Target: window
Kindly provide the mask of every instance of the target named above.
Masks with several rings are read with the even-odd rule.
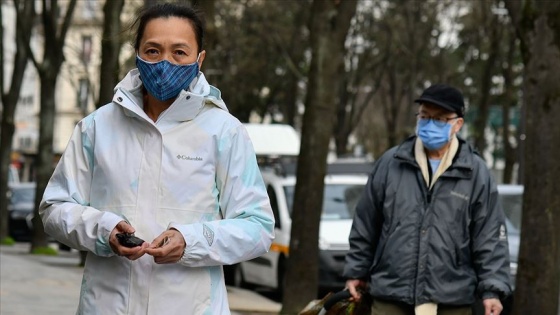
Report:
[[[280,223],[278,204],[277,197],[273,187],[272,186],[268,186],[267,191],[271,205],[271,206],[275,220],[275,227],[281,229],[281,221]]]
[[[95,17],[95,13],[96,15],[98,1],[96,0],[85,0],[84,2],[83,0],[82,10],[83,18],[86,20],[93,20]]]
[[[87,79],[83,78],[79,80],[79,82],[77,100],[77,107],[81,109],[84,113],[87,109],[88,102],[89,96],[89,82]]]
[[[81,59],[82,57],[82,62],[86,65],[88,65],[91,59],[92,47],[92,37],[89,35],[83,35],[82,38],[82,54]]]
[[[364,188],[364,185],[339,184],[331,184],[329,185],[325,185],[323,199],[323,207],[321,215],[321,220],[336,220],[353,219],[355,208],[360,198]],[[295,186],[285,186],[286,198],[290,215],[292,214],[293,201],[295,190]]]

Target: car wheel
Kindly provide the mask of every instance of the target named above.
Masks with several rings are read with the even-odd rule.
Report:
[[[277,273],[277,288],[276,293],[278,297],[279,300],[282,300],[286,282],[286,271],[285,273],[286,268],[285,267],[286,263],[286,259],[282,256],[279,261]]]
[[[232,266],[235,268],[233,270],[233,285],[236,287],[243,288],[247,287],[243,274],[241,266],[238,264]]]

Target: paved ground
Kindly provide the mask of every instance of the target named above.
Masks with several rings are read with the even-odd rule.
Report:
[[[0,315],[27,315],[32,314],[51,315],[71,315],[75,313],[77,307],[82,273],[82,268],[77,266],[79,262],[78,251],[67,252],[61,251],[59,256],[41,256],[28,254],[29,244],[22,243],[14,246],[0,246]],[[228,296],[232,315],[270,315],[279,313],[281,305],[254,292],[241,289],[228,287]]]

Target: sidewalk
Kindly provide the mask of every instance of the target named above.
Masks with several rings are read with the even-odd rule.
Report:
[[[47,315],[53,314],[61,315],[73,315],[77,309],[82,273],[82,268],[78,267],[79,256],[77,251],[68,252],[60,251],[58,256],[44,256],[28,254],[30,244],[24,243],[19,243],[14,246],[0,246],[0,315],[19,315],[38,314]],[[280,304],[254,292],[228,286],[228,297],[232,315],[270,315],[277,314],[281,308]]]

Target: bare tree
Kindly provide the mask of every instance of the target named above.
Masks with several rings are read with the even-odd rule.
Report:
[[[38,213],[39,204],[41,200],[46,186],[54,168],[53,141],[53,135],[55,115],[55,94],[57,81],[64,58],[63,48],[77,0],[70,0],[67,4],[65,15],[61,16],[62,11],[57,0],[42,0],[41,23],[44,38],[43,57],[41,62],[39,62],[28,44],[27,47],[29,55],[39,75],[41,84],[40,91],[41,106],[39,132],[39,145],[36,163],[37,177],[37,188],[35,200],[35,211],[33,221],[34,226],[31,247],[32,252],[39,248],[49,246],[41,219]]]
[[[448,65],[449,45],[439,45],[443,33],[440,17],[446,15],[451,21],[455,17],[446,12],[453,5],[448,1],[418,1],[404,0],[384,2],[364,2],[370,5],[360,10],[358,22],[352,27],[359,28],[354,36],[358,38],[361,43],[363,51],[351,59],[357,61],[347,74],[351,78],[345,86],[349,97],[343,98],[347,102],[339,112],[339,117],[345,117],[345,125],[336,129],[337,153],[342,154],[346,151],[347,134],[354,133],[367,151],[377,156],[412,133],[415,122],[412,113],[415,105],[413,101],[424,87],[425,82],[444,82],[455,69],[455,65]]]
[[[510,113],[512,108],[515,108],[518,103],[518,98],[516,93],[517,89],[515,85],[514,59],[519,50],[516,35],[511,28],[508,32],[508,37],[507,52],[505,58],[505,64],[502,69],[504,81],[504,89],[502,105],[502,118],[503,124],[502,128],[503,148],[505,164],[503,174],[503,183],[513,183],[513,169],[518,157],[518,146],[514,146],[512,139],[515,137],[510,130],[510,122],[512,117]]]
[[[329,144],[336,118],[337,99],[339,94],[337,90],[338,85],[334,79],[337,75],[345,53],[344,43],[347,36],[351,20],[355,13],[357,1],[321,0],[314,0],[312,6],[310,34],[312,53],[303,123],[301,150],[298,158],[297,181],[295,192],[290,245],[290,255],[287,262],[282,314],[295,314],[306,306],[309,301],[317,297],[318,277],[318,240],[319,224],[322,206],[324,179],[326,172],[326,161]]]
[[[105,2],[103,10],[104,14],[103,31],[101,58],[99,95],[96,107],[98,108],[111,101],[113,94],[113,89],[118,83],[120,74],[119,59],[122,42],[120,34],[122,25],[120,18],[124,5],[124,0],[113,0]]]
[[[492,13],[491,8],[492,2],[486,1],[477,1],[472,7],[474,10],[473,16],[478,17],[476,21],[476,40],[473,44],[475,49],[481,50],[480,55],[486,54],[486,59],[479,60],[481,63],[479,88],[476,94],[472,97],[477,104],[477,114],[474,121],[472,130],[474,138],[474,146],[482,153],[486,147],[486,138],[485,131],[488,120],[490,104],[490,95],[492,84],[492,78],[496,72],[495,69],[500,58],[501,39],[504,28],[499,20],[499,16]]]
[[[560,96],[558,90],[560,78],[560,30],[558,22],[560,18],[560,2],[528,0],[522,1],[508,0],[506,4],[521,43],[521,49],[525,68],[523,102],[526,123],[525,158],[524,195],[519,263],[514,300],[514,314],[531,314],[554,315],[560,311],[560,194],[558,194],[558,178],[560,178],[560,164],[557,159],[560,154]]]
[[[15,37],[16,43],[16,51],[12,62],[13,66],[9,90],[4,92],[5,80],[4,72],[5,62],[4,53],[5,49],[4,45],[5,43],[2,16],[2,6],[0,5],[0,88],[2,106],[2,119],[0,137],[0,242],[8,236],[7,188],[8,176],[8,170],[13,139],[15,130],[14,117],[16,107],[19,97],[26,67],[28,62],[28,52],[26,48],[30,40],[31,29],[35,20],[34,1],[16,1],[13,2],[16,13]]]

